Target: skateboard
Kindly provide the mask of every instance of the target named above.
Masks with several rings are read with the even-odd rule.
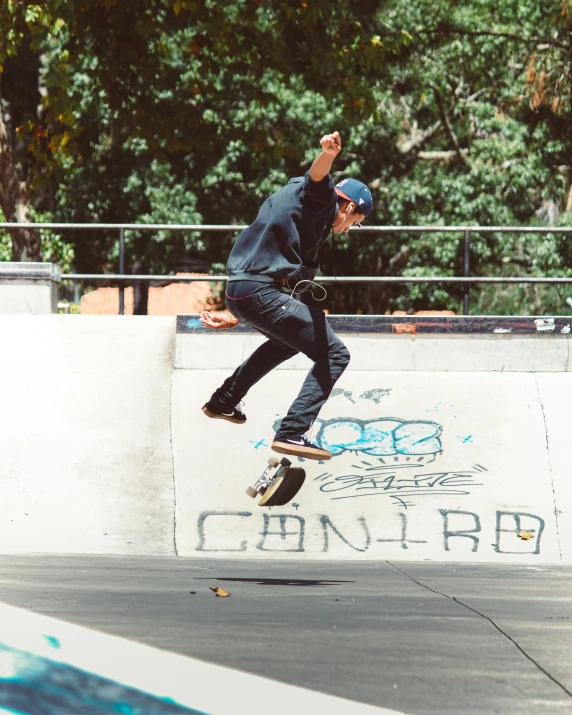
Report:
[[[300,490],[305,480],[306,475],[304,469],[291,466],[292,462],[286,458],[279,460],[274,457],[270,457],[266,468],[255,484],[246,490],[246,494],[254,499],[259,495],[263,496],[258,503],[259,506],[281,506],[290,502]]]

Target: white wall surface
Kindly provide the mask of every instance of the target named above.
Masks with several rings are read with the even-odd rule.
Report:
[[[571,429],[570,414],[570,406],[572,399],[572,375],[544,374],[536,374],[535,379],[542,408],[546,431],[546,450],[548,455],[552,486],[554,491],[555,513],[558,529],[558,538],[565,562],[572,562],[572,448],[570,438]]]
[[[564,372],[572,370],[570,359],[570,335],[531,336],[485,334],[481,335],[404,335],[380,334],[376,335],[346,335],[342,337],[352,356],[350,370],[355,371],[374,371],[487,372]],[[215,334],[180,334],[177,338],[176,367],[180,369],[219,369],[232,370],[266,339],[256,334],[226,332]],[[311,363],[302,355],[276,369],[309,369]]]
[[[337,394],[327,403],[312,434],[324,437],[336,453],[330,462],[304,461],[308,479],[292,505],[264,509],[243,493],[264,468],[274,432],[273,423],[287,410],[305,375],[299,370],[277,372],[266,377],[246,398],[247,424],[237,425],[204,417],[199,408],[227,374],[221,370],[176,370],[173,383],[173,429],[177,497],[176,536],[178,553],[185,556],[342,559],[447,560],[538,563],[572,559],[566,528],[570,528],[570,490],[565,457],[567,403],[572,394],[572,382],[566,374],[548,376],[545,384],[533,374],[347,371],[340,381]],[[524,542],[516,535],[519,528],[532,532],[533,538]],[[547,448],[546,428],[550,435],[551,460]],[[554,505],[562,512],[557,526]]]
[[[0,281],[0,314],[50,314],[57,313],[58,284],[46,281]]]
[[[174,318],[75,316],[0,316],[2,395],[0,406],[0,552],[69,552],[135,554],[173,554],[173,473],[170,437],[170,389],[174,344]]]

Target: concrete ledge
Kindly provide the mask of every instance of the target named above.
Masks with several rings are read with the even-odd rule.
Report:
[[[451,334],[494,335],[498,337],[509,335],[536,335],[544,337],[568,337],[572,328],[572,317],[502,316],[399,316],[376,315],[360,316],[332,315],[327,319],[335,331],[341,334],[391,334],[395,336],[404,335],[435,334]],[[177,320],[177,332],[182,334],[187,333],[214,333],[201,325],[198,315],[178,315]],[[232,330],[236,333],[257,333],[254,329],[245,324],[241,324]],[[222,331],[215,333],[221,335]]]
[[[351,354],[350,371],[394,371],[443,373],[458,372],[570,372],[570,341],[564,334],[547,340],[542,335],[448,334],[342,334],[343,340]],[[219,369],[232,371],[248,357],[266,338],[254,332],[204,330],[191,333],[178,333],[175,368],[208,370]],[[312,362],[303,355],[299,355],[276,368],[280,370],[309,370]]]
[[[59,266],[51,263],[17,262],[0,263],[0,313],[11,314],[31,313],[36,314],[49,314],[57,312],[59,282],[61,281],[61,270]]]
[[[59,283],[61,280],[61,268],[56,264],[37,262],[2,262],[0,265],[0,281],[9,280],[34,280],[53,281]]]

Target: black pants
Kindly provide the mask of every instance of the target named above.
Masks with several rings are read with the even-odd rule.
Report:
[[[227,292],[227,307],[234,316],[257,330],[268,338],[223,384],[212,396],[211,400],[217,407],[233,407],[244,397],[250,388],[274,368],[300,352],[309,357],[314,364],[303,384],[298,396],[283,419],[276,435],[277,439],[301,435],[308,431],[331,392],[334,385],[348,365],[350,358],[349,351],[329,326],[323,311],[305,305],[286,294],[274,285],[262,283],[250,284],[248,295],[232,298],[245,292],[237,289],[240,282],[230,283]]]

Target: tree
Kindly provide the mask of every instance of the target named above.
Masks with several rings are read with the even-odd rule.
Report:
[[[86,3],[78,9],[73,32],[47,57],[50,64],[67,51],[67,92],[74,109],[75,123],[64,146],[55,150],[66,173],[56,196],[59,218],[66,220],[214,222],[247,220],[257,201],[300,168],[310,146],[314,152],[319,128],[330,116],[346,124],[370,113],[373,100],[368,72],[382,73],[388,53],[399,52],[409,41],[405,34],[377,28],[376,3],[359,3],[359,11],[346,3],[319,2],[290,7],[276,1],[269,3],[216,3],[205,0],[199,2],[107,3],[105,14],[97,5]],[[221,248],[220,235],[212,239],[162,233],[155,236],[131,234],[127,237],[131,258],[144,260],[152,270],[166,270],[192,250],[219,262],[231,238]],[[76,250],[78,270],[95,263],[110,269],[117,257],[115,235],[93,237],[77,235]],[[348,81],[355,74],[360,81]]]
[[[0,49],[0,60],[8,56],[18,59],[28,52],[37,62],[38,70],[30,85],[42,77],[42,115],[36,118],[28,111],[25,121],[13,127],[11,150],[9,131],[4,146],[5,165],[21,179],[4,183],[3,212],[12,220],[12,203],[29,207],[29,187],[39,192],[43,184],[57,185],[85,159],[88,163],[93,155],[94,128],[100,140],[107,129],[111,157],[135,148],[140,166],[154,162],[169,165],[180,177],[184,161],[211,168],[223,159],[230,139],[232,115],[245,95],[261,104],[272,100],[267,91],[270,76],[276,86],[295,72],[310,87],[320,87],[329,96],[343,102],[345,113],[355,116],[372,100],[366,77],[367,71],[381,69],[387,52],[396,52],[409,39],[404,35],[376,34],[376,3],[370,1],[356,5],[321,1],[292,7],[277,1],[268,3],[161,0],[148,0],[135,4],[107,0],[104,6],[98,3],[49,0],[26,6],[13,0],[2,0],[0,7],[7,31]],[[268,142],[261,127],[251,127],[245,143],[253,150]],[[88,100],[80,82],[96,93],[93,103]],[[128,173],[117,178],[123,190],[128,179]],[[37,233],[35,249],[28,245],[28,253],[38,254]],[[17,133],[22,137],[18,151],[14,151]],[[14,246],[16,255],[22,254],[20,244]],[[349,82],[356,74],[361,80]],[[32,218],[27,207],[25,217]]]
[[[15,222],[32,222],[30,207],[30,192],[25,167],[19,159],[17,150],[19,123],[12,113],[18,113],[24,106],[24,112],[29,111],[29,103],[24,102],[18,103],[20,95],[16,88],[17,78],[29,80],[28,64],[27,60],[34,59],[30,49],[44,33],[45,25],[50,23],[42,16],[48,11],[47,7],[29,6],[6,0],[0,4],[0,17],[2,33],[0,31],[0,205],[7,220]],[[13,251],[17,260],[39,260],[41,256],[40,239],[38,232],[31,229],[13,231]],[[37,73],[32,72],[32,82],[36,83],[36,92],[32,91],[32,99],[37,93]],[[10,104],[10,88],[14,89],[14,102]],[[27,82],[23,94],[30,88]],[[6,124],[5,115],[9,120],[9,125]]]
[[[376,206],[369,223],[404,224],[534,224],[570,222],[570,25],[569,0],[541,0],[533,4],[476,0],[460,6],[441,0],[301,1],[142,0],[138,3],[45,0],[35,6],[0,0],[17,33],[1,35],[1,58],[12,52],[1,76],[9,146],[29,194],[32,211],[57,220],[234,223],[250,222],[266,196],[310,165],[322,132],[340,129],[345,147],[334,176],[354,175],[371,184]],[[457,274],[462,271],[461,236],[445,233],[375,235],[356,232],[337,240],[338,273],[374,275]],[[474,235],[470,267],[474,273],[558,275],[566,274],[572,255],[567,243],[550,236]],[[127,234],[128,264],[141,259],[152,272],[164,272],[195,259],[220,272],[233,236],[165,232]],[[394,309],[458,308],[462,291],[448,286],[385,288],[337,286],[326,307],[339,312],[381,312]],[[505,291],[472,289],[472,300],[484,311],[557,310],[566,297],[560,292],[510,288]],[[117,235],[88,232],[66,237],[75,247],[75,268],[84,273],[117,269]],[[15,61],[28,68],[25,90],[14,91]],[[66,256],[61,238],[49,237],[50,256]],[[326,246],[324,271],[332,272],[331,254]]]
[[[382,121],[355,127],[354,144],[368,147],[367,162],[356,152],[355,175],[366,176],[379,195],[377,221],[388,224],[425,224],[530,225],[554,215],[552,201],[566,193],[563,168],[571,155],[569,109],[536,106],[527,68],[539,41],[551,36],[556,2],[545,2],[543,7],[511,3],[496,5],[488,0],[458,6],[435,2],[405,3],[398,0],[384,14],[386,23],[405,28],[413,38],[406,61],[391,64],[391,82],[375,86]],[[462,274],[462,245],[458,235],[433,233],[404,236],[397,233],[372,241],[370,235],[344,242],[341,259],[358,273],[370,272],[376,275]],[[473,235],[472,273],[514,275],[529,271],[539,275],[566,274],[568,263],[561,251],[568,245],[552,237],[528,236],[526,241],[508,234]],[[461,289],[417,286],[409,288],[369,288],[367,306],[355,289],[347,289],[343,301],[355,310],[448,308],[459,309]],[[512,288],[511,299],[502,291],[506,311],[519,312],[524,290]],[[471,291],[482,307],[486,311],[495,295],[490,291]],[[549,298],[548,309],[562,309],[563,297],[554,293]]]

